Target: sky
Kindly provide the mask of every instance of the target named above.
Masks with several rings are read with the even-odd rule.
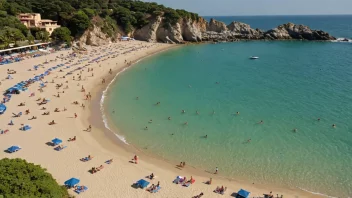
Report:
[[[228,16],[251,15],[315,15],[326,14],[330,15],[337,14],[352,14],[352,0],[141,0],[147,2],[156,2],[175,9],[185,9],[185,10],[197,13],[202,16]]]

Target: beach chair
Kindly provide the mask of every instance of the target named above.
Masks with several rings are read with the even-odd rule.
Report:
[[[155,187],[157,188],[150,192],[152,193],[156,193],[162,188],[159,186],[157,187]]]
[[[79,194],[87,190],[89,189],[85,186],[83,186],[83,189],[78,189],[81,188],[81,186],[77,186],[77,189],[73,191],[75,191],[78,195]]]

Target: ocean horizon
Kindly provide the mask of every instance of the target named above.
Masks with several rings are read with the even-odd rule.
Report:
[[[104,108],[105,114],[119,130],[119,137],[125,141],[159,157],[177,162],[184,161],[189,165],[211,172],[218,166],[221,175],[238,180],[256,183],[283,186],[336,197],[352,197],[352,175],[350,171],[352,162],[352,134],[350,120],[352,116],[351,90],[352,58],[352,45],[348,43],[285,41],[244,41],[243,42],[212,44],[190,45],[170,50],[142,60],[131,68],[120,74],[110,88]],[[352,30],[350,23],[352,15],[332,17],[325,15],[318,15],[297,17],[292,16],[247,16],[213,17],[228,24],[233,21],[239,21],[249,24],[253,27],[267,30],[288,22],[307,25],[314,29],[321,29],[336,37],[351,38]],[[250,56],[259,56],[259,60],[249,60]]]

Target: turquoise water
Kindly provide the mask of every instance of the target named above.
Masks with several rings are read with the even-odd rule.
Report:
[[[152,153],[176,162],[184,161],[188,164],[212,172],[218,165],[221,175],[257,183],[277,184],[303,188],[313,192],[342,197],[352,196],[352,86],[352,44],[342,43],[316,42],[240,42],[214,45],[210,44],[187,46],[145,59],[119,76],[116,82],[111,88],[112,92],[109,96],[107,108],[117,111],[109,116],[129,142]],[[260,56],[259,60],[248,60],[251,55]],[[258,124],[262,119],[264,124]],[[336,123],[336,129],[331,125]],[[147,125],[149,130],[143,130]],[[292,132],[295,127],[298,131]],[[152,123],[147,122],[152,119]]]

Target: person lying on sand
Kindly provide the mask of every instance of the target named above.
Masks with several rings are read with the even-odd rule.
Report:
[[[195,198],[201,198],[204,194],[202,191],[199,195],[192,197]]]
[[[80,103],[78,101],[74,101],[73,104],[78,105]]]
[[[75,141],[76,140],[76,136],[72,137],[74,138],[69,138],[68,142],[69,141]]]
[[[54,120],[53,119],[50,123],[49,121],[49,125],[53,125],[56,124]]]
[[[43,107],[39,110],[47,110],[45,109],[47,108]]]
[[[36,118],[38,117],[34,116],[31,118],[27,120],[29,120],[38,119]]]
[[[25,113],[27,116],[30,112],[28,108],[25,112]]]
[[[50,112],[48,110],[47,112],[45,112],[41,115],[50,115]]]
[[[22,103],[22,102],[17,106],[25,106],[25,102]]]
[[[39,98],[35,101],[39,101],[43,99],[42,98]]]
[[[59,112],[61,111],[57,108],[55,108],[54,112]]]

